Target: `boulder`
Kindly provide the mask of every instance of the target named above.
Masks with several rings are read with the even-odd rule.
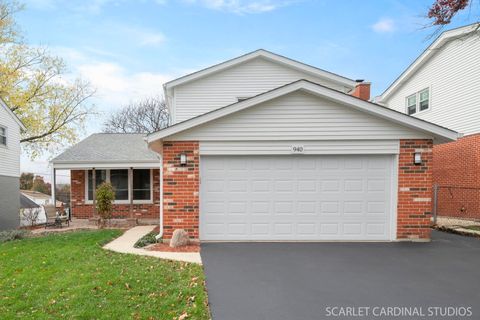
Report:
[[[170,241],[170,247],[174,247],[172,248],[178,247],[185,246],[189,244],[189,238],[188,234],[185,230],[181,229],[178,229],[174,230],[172,237]]]

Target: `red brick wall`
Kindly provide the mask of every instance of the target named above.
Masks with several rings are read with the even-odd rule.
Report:
[[[438,145],[433,148],[434,164],[433,177],[434,183],[443,186],[474,188],[480,188],[480,134],[474,134],[458,139],[457,141]],[[474,218],[480,218],[480,191],[475,189],[453,188],[444,188],[440,187],[438,194],[438,202],[437,211],[439,215],[455,217]]]
[[[400,140],[400,144],[398,185],[397,232],[397,239],[403,239],[415,238],[426,239],[430,238],[430,220],[432,209],[433,166],[432,140],[425,139],[421,140]],[[421,152],[422,156],[422,165],[414,165],[414,152]]]
[[[72,216],[76,218],[89,218],[93,217],[93,204],[85,204],[85,170],[71,170],[71,204]],[[159,169],[153,169],[153,203],[147,204],[133,204],[133,214],[135,218],[143,218],[148,219],[159,218]],[[129,211],[130,207],[129,204],[119,204],[114,205],[113,218],[129,218]]]
[[[164,175],[163,179],[164,187],[164,229],[163,238],[170,239],[175,229],[185,229],[193,239],[199,239],[199,144],[195,141],[182,141],[180,142],[164,142],[163,147],[163,153]],[[180,166],[180,156],[183,152],[187,155],[187,166]]]

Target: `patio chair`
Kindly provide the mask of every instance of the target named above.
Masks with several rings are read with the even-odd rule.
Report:
[[[69,221],[68,216],[63,214],[61,216],[56,210],[55,206],[51,205],[44,205],[43,207],[45,212],[46,218],[45,228],[50,227],[59,227],[61,228],[63,223],[66,223],[68,227],[69,225]]]

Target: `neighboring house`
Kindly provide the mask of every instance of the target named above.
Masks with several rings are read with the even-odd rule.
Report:
[[[26,129],[22,123],[4,102],[0,98],[0,230],[12,229],[19,227],[19,199],[20,155],[21,150],[20,145],[20,137],[22,130]]]
[[[25,227],[43,224],[46,222],[46,216],[45,212],[44,207],[38,204],[32,200],[28,197],[21,193],[20,196],[20,225]]]
[[[37,191],[29,190],[20,190],[21,194],[28,198],[37,204],[42,206],[47,205],[51,205],[52,203],[52,198],[50,195],[42,193]],[[56,208],[60,208],[64,205],[63,204],[62,202],[57,200],[56,203]]]
[[[480,188],[480,47],[480,31],[478,23],[443,32],[389,87],[376,101],[393,109],[459,132],[466,135],[457,141],[440,145],[434,147],[434,183],[443,186],[456,186],[472,188]],[[464,200],[460,202],[452,201],[441,201],[441,213],[456,216],[466,216],[466,205],[471,214],[475,213],[480,219],[480,201],[478,197],[478,191],[472,191],[467,194],[462,190]],[[454,192],[443,189],[445,193]]]
[[[89,218],[94,214],[92,186],[109,180],[117,189],[116,215],[128,217],[146,215],[160,217],[160,235],[165,239],[170,239],[174,230],[180,228],[187,230],[191,237],[203,241],[256,241],[289,240],[300,241],[333,240],[361,241],[368,240],[389,241],[405,239],[428,239],[430,234],[432,145],[457,139],[456,132],[367,101],[369,97],[369,84],[352,80],[263,50],[259,50],[164,84],[165,95],[172,119],[171,127],[143,137],[138,135],[100,134],[91,136],[52,160],[53,169],[71,169],[72,209],[73,216]],[[142,210],[141,203],[146,197],[147,202]]]

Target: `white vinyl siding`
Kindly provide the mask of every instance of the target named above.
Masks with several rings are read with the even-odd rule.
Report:
[[[312,81],[340,91],[348,90],[338,84],[330,82],[322,78],[287,67],[263,58],[257,58],[252,60],[209,76],[174,88],[174,99],[169,101],[174,105],[172,112],[175,123],[181,122],[188,119],[236,102],[241,98],[251,97],[268,91],[298,80],[303,79]]]
[[[478,34],[469,37],[451,41],[447,43],[398,89],[383,103],[389,107],[401,112],[406,112],[405,103],[405,97],[429,87],[429,109],[413,116],[417,117],[465,134],[480,133],[480,43]]]
[[[247,154],[252,155],[288,155],[292,154],[292,146],[303,146],[304,150],[303,155],[324,155],[335,154],[339,155],[354,154],[399,154],[399,140],[340,140],[326,141],[328,140],[314,141],[308,140],[306,141],[201,141],[199,147],[200,155],[243,155]]]
[[[298,91],[252,107],[171,136],[166,139],[171,141],[180,140],[219,141],[264,141],[287,140],[292,141],[315,140],[391,140],[413,138],[432,138],[424,134],[368,114],[362,111],[357,111],[350,107],[341,105],[305,92]]]
[[[20,128],[18,124],[9,112],[5,110],[3,106],[0,106],[0,127],[5,128],[6,138],[6,145],[0,144],[0,176],[7,176],[20,177]]]

